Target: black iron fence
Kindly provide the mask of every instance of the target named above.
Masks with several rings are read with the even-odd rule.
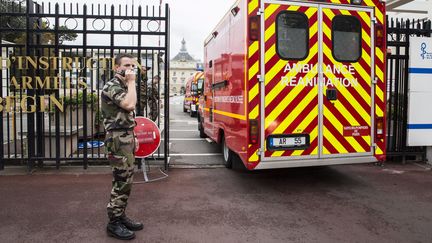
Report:
[[[113,58],[116,54],[126,52],[137,56],[138,65],[150,68],[146,74],[137,68],[138,76],[137,86],[138,96],[137,115],[149,116],[151,106],[141,100],[156,96],[157,108],[155,120],[163,134],[163,143],[154,158],[163,160],[167,170],[169,152],[168,148],[169,134],[168,130],[169,112],[169,27],[170,13],[169,6],[97,5],[62,4],[47,2],[0,0],[0,32],[1,66],[0,115],[0,170],[7,164],[24,164],[31,170],[36,165],[55,164],[58,169],[62,163],[82,163],[84,168],[88,168],[89,162],[105,161],[104,147],[103,142],[105,133],[100,114],[100,98],[101,90],[106,81],[113,77]],[[147,88],[156,80],[157,89]]]
[[[388,49],[387,58],[387,112],[387,132],[388,136],[387,143],[387,151],[388,159],[395,160],[401,160],[405,161],[408,157],[420,156],[424,159],[426,155],[426,151],[425,147],[407,147],[407,123],[408,91],[408,75],[410,36],[426,36],[430,37],[432,33],[430,20],[408,20],[387,18],[387,45]]]

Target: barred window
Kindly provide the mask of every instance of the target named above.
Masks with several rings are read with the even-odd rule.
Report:
[[[333,47],[332,52],[333,56],[337,61],[342,62],[357,62],[361,56],[361,24],[358,18],[354,16],[340,15],[334,17],[332,23],[332,37]]]
[[[295,60],[300,60],[304,59],[308,56],[309,48],[309,27],[308,20],[307,16],[303,13],[291,11],[283,11],[278,14],[276,24],[276,39],[277,37],[276,47],[278,55],[283,59],[288,60],[290,59]]]

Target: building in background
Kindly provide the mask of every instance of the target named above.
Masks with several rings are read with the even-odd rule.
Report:
[[[179,53],[171,60],[170,65],[170,95],[179,95],[184,94],[185,87],[187,78],[194,74],[196,70],[202,68],[202,64],[199,60],[195,60],[188,52],[186,46],[186,41],[183,39],[181,43],[181,48]]]

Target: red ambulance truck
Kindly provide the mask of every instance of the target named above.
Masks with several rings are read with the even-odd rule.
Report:
[[[205,76],[198,116],[200,137],[207,136],[221,145],[225,164],[229,168],[237,154],[248,170],[373,162],[385,160],[386,143],[385,130],[386,99],[385,94],[386,83],[385,72],[385,1],[375,0],[275,1],[271,0],[238,0],[205,41]]]
[[[200,71],[195,73],[195,74],[188,78],[185,89],[185,95],[183,105],[183,111],[185,112],[189,112],[189,113],[191,117],[195,117],[197,113],[198,107],[198,85],[202,86],[204,73]]]

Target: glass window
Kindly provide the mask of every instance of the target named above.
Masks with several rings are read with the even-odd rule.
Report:
[[[304,59],[308,56],[309,46],[309,27],[308,20],[307,16],[303,13],[296,12],[290,11],[283,11],[278,14],[277,18],[276,27],[276,35],[277,39],[276,46],[278,55],[283,59],[290,59],[299,60]]]
[[[340,62],[357,62],[361,55],[361,24],[358,18],[354,16],[339,15],[333,18],[332,25],[332,35],[333,47],[332,52],[335,59]]]
[[[193,95],[197,95],[197,84],[192,84],[191,87],[191,94]]]

